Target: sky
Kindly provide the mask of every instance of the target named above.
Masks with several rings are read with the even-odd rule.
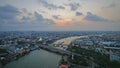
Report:
[[[120,31],[120,0],[0,0],[0,31]]]

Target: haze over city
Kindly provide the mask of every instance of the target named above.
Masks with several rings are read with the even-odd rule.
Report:
[[[120,9],[120,0],[0,0],[0,31],[119,31],[120,29],[120,13],[119,15]]]

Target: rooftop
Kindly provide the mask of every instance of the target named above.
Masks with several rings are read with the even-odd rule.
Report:
[[[68,66],[66,65],[62,65],[58,68],[68,68]]]

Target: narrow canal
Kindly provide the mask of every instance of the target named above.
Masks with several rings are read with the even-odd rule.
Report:
[[[53,53],[40,49],[41,50],[36,50],[31,52],[27,55],[26,55],[23,57],[22,57],[19,59],[15,61],[13,61],[7,64],[4,68],[57,68],[60,58],[61,60],[61,55],[60,55]]]

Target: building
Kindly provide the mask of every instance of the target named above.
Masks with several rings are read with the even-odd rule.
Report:
[[[110,60],[113,61],[115,60],[116,61],[120,62],[120,52],[115,53],[111,54],[110,55]]]
[[[68,66],[66,65],[62,65],[58,68],[68,68]]]
[[[43,40],[41,36],[38,41],[42,41]]]
[[[62,60],[61,58],[59,65],[59,68],[68,68],[67,58],[64,56],[62,56]]]

